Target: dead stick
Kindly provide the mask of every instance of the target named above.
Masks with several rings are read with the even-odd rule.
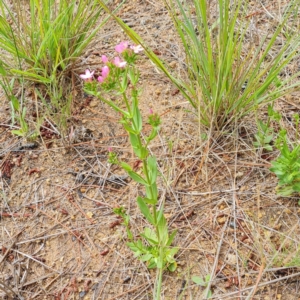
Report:
[[[118,257],[114,262],[110,270],[104,283],[101,290],[100,290],[99,295],[100,297],[102,293],[106,284],[107,283],[110,276],[116,263],[118,259]]]
[[[218,263],[220,253],[223,242],[223,239],[225,231],[227,227],[228,220],[227,220],[223,227],[222,233],[217,250],[216,256],[214,262],[214,263],[211,274],[210,279],[205,290],[205,298],[208,298],[208,294],[210,290],[212,282],[212,279],[215,274],[215,273]]]
[[[14,246],[16,243],[18,236],[23,232],[24,228],[22,228],[22,230],[17,233],[14,238],[14,240],[10,247],[8,248],[3,256],[0,261],[0,266],[1,264],[4,260],[8,254]]]
[[[119,294],[116,296],[112,298],[108,299],[109,300],[121,299],[119,298],[125,295],[135,291],[147,285],[149,286],[152,284],[150,284],[145,283],[137,287],[131,289]]]

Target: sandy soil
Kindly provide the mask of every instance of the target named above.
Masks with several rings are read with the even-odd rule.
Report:
[[[131,216],[131,230],[137,235],[146,223],[137,208],[135,198],[142,188],[127,178],[122,170],[107,163],[108,147],[112,147],[122,159],[133,165],[138,163],[131,150],[126,134],[118,122],[118,116],[98,100],[84,96],[78,75],[88,68],[101,68],[100,58],[103,53],[111,57],[115,44],[126,38],[118,27],[111,21],[99,35],[74,72],[78,85],[73,100],[73,114],[69,121],[69,135],[63,139],[50,120],[44,123],[43,136],[32,142],[13,136],[9,126],[11,121],[9,105],[2,92],[0,99],[0,219],[1,224],[0,245],[0,299],[151,299],[155,273],[135,258],[126,245],[126,230],[111,209],[123,205]],[[174,243],[181,248],[177,256],[178,268],[174,273],[165,272],[161,299],[203,299],[204,287],[194,284],[190,277],[211,275],[213,299],[299,299],[299,207],[296,198],[279,198],[274,191],[278,180],[268,169],[271,160],[277,156],[276,152],[266,155],[253,150],[253,137],[256,127],[253,117],[247,117],[239,125],[238,135],[230,133],[208,143],[200,138],[198,122],[189,105],[174,86],[142,54],[140,60],[142,94],[141,107],[145,118],[151,108],[162,116],[163,125],[159,136],[149,147],[157,157],[162,175],[159,184],[160,197],[165,199],[166,216],[171,227],[179,230]],[[162,4],[157,1],[140,0],[127,2],[118,14],[141,35],[157,54],[168,63],[175,72],[184,76],[184,56],[170,19]],[[267,11],[276,16],[280,1],[251,1],[250,12],[253,24],[263,31],[265,22],[273,22]],[[276,107],[287,117],[291,111],[297,111],[299,94],[296,94],[277,103]],[[32,93],[27,91],[28,104],[35,110]],[[29,117],[33,125],[35,120],[33,112]],[[285,120],[289,127],[288,116]]]

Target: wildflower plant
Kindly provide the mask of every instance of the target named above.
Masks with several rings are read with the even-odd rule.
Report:
[[[142,135],[143,127],[143,122],[141,113],[139,107],[139,97],[140,91],[138,87],[139,76],[139,72],[136,66],[136,61],[139,53],[143,48],[138,45],[130,45],[126,40],[115,47],[117,55],[111,60],[104,56],[100,57],[104,65],[101,70],[101,75],[94,79],[94,73],[87,69],[85,74],[81,75],[85,82],[85,92],[96,97],[100,100],[109,105],[112,109],[121,114],[120,122],[129,135],[129,140],[133,150],[138,159],[142,161],[142,166],[140,170],[136,171],[126,162],[120,161],[116,153],[109,149],[109,162],[118,165],[125,170],[130,177],[145,188],[145,194],[137,196],[137,204],[144,217],[149,223],[140,234],[143,239],[135,238],[130,229],[130,220],[123,207],[115,209],[115,213],[122,217],[126,228],[129,248],[133,251],[135,256],[141,260],[147,263],[148,268],[157,268],[157,278],[154,290],[154,299],[160,299],[160,295],[163,271],[167,269],[173,272],[176,268],[176,262],[174,256],[178,252],[178,247],[171,247],[176,231],[169,233],[167,221],[164,215],[164,204],[158,202],[158,190],[157,183],[158,173],[156,157],[150,154],[148,147],[149,143],[157,136],[161,122],[160,117],[151,110],[148,119],[148,123],[152,128],[150,133],[146,136]],[[113,100],[107,99],[110,95],[121,97],[122,101],[119,103]]]

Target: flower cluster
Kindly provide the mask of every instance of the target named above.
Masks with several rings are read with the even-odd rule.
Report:
[[[130,45],[128,41],[122,41],[122,42],[115,46],[115,50],[119,55],[113,58],[112,62],[111,63],[106,55],[102,55],[101,58],[102,62],[106,65],[101,68],[101,75],[97,77],[98,82],[102,83],[105,81],[109,74],[112,67],[123,68],[127,65],[128,61],[135,58],[135,54],[137,54],[142,51],[143,51],[143,49],[141,45]],[[94,76],[94,71],[91,72],[91,71],[87,69],[84,74],[80,74],[80,78],[87,82],[91,82],[93,80]]]

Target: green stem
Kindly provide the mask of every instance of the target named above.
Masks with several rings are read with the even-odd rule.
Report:
[[[129,113],[131,116],[132,111],[131,113],[131,109],[127,98],[125,91],[123,94],[123,98]]]
[[[162,285],[162,281],[163,269],[161,268],[160,267],[157,271],[157,275],[156,282],[154,290],[154,299],[156,300],[160,300],[161,290]]]
[[[159,243],[159,245],[161,245],[160,236],[158,227],[157,222],[157,215],[156,204],[153,204],[152,206],[153,216],[155,227],[156,232]],[[148,172],[148,167],[146,158],[144,159],[143,160],[143,171],[145,175],[147,183],[148,183],[150,187],[151,183]],[[137,135],[137,136],[140,149],[144,146],[143,145],[140,134]],[[154,198],[153,196],[154,194],[152,188],[150,188],[151,197],[152,199]],[[133,127],[135,127],[134,121],[132,118]]]

